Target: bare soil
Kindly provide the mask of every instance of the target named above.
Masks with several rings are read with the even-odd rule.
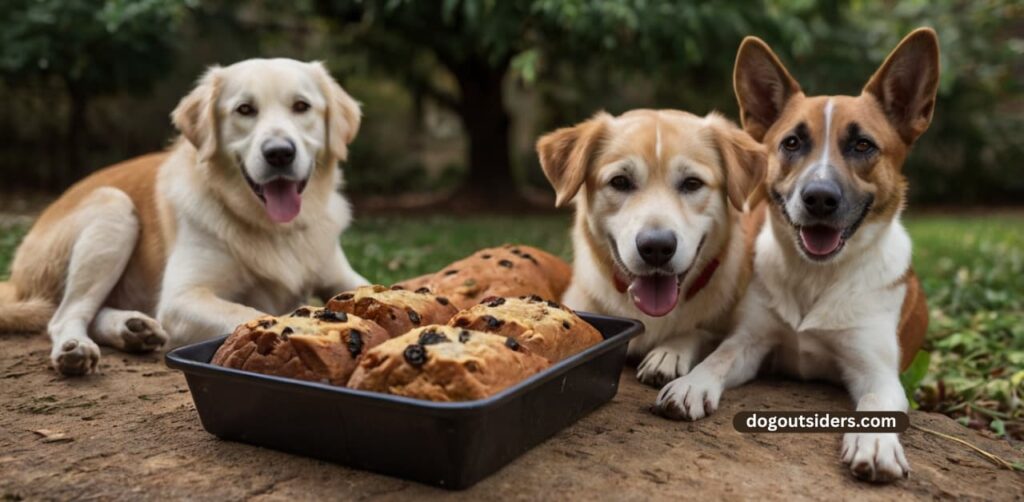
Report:
[[[909,479],[885,487],[856,482],[839,461],[840,437],[836,434],[739,434],[732,429],[731,418],[739,410],[849,410],[848,400],[840,389],[826,385],[773,381],[755,383],[726,394],[719,413],[699,423],[677,423],[660,418],[647,411],[657,391],[638,384],[629,368],[623,373],[620,391],[615,400],[467,491],[453,492],[264,449],[219,440],[203,431],[182,375],[165,367],[159,355],[131,356],[105,350],[100,374],[78,379],[61,378],[45,366],[49,343],[41,336],[7,335],[0,337],[0,499],[190,499],[201,500],[248,499],[406,499],[430,497],[461,499],[597,499],[638,500],[687,498],[730,499],[1020,499],[1024,494],[1024,475],[999,468],[963,446],[913,428],[902,437],[913,470]],[[1022,446],[991,438],[966,428],[942,415],[912,412],[910,423],[962,438],[987,451],[1011,460],[1024,457]]]

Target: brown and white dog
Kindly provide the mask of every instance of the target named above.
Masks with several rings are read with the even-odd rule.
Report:
[[[320,64],[283,59],[258,59],[210,69],[171,115],[182,135],[167,152],[141,157],[99,171],[69,189],[41,215],[17,251],[9,282],[0,283],[0,332],[48,330],[53,342],[51,363],[61,374],[80,375],[96,369],[100,355],[98,344],[136,353],[193,342],[230,332],[236,325],[265,313],[282,313],[306,301],[312,292],[324,298],[367,282],[350,267],[337,239],[350,220],[350,207],[337,191],[341,180],[337,163],[344,159],[360,124],[360,108]]]
[[[933,30],[920,28],[905,38],[870,79],[859,96],[806,96],[764,41],[748,37],[741,45],[736,62],[734,83],[745,129],[773,151],[765,184],[769,205],[767,221],[755,241],[754,277],[738,310],[739,322],[731,336],[689,374],[667,385],[658,396],[657,409],[674,418],[699,419],[716,410],[723,389],[734,387],[754,378],[766,357],[769,369],[805,379],[826,379],[844,383],[860,411],[906,411],[908,404],[898,376],[920,347],[928,324],[927,304],[911,267],[911,240],[898,218],[905,204],[906,181],[900,171],[913,142],[927,129],[932,117],[939,75],[938,40]],[[896,433],[846,433],[841,458],[858,478],[887,482],[908,475],[909,467]]]
[[[634,110],[617,117],[602,112],[581,124],[549,133],[538,141],[537,148],[543,170],[556,191],[558,207],[575,199],[576,215],[573,230],[574,260],[572,281],[562,301],[574,309],[642,319],[646,327],[645,333],[630,343],[630,357],[644,357],[636,373],[642,382],[658,386],[687,373],[702,353],[702,344],[728,332],[733,309],[747,283],[750,270],[750,241],[745,239],[740,217],[747,198],[763,179],[768,158],[763,147],[730,122],[715,113],[702,117],[675,110]]]

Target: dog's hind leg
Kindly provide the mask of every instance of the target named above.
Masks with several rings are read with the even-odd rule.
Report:
[[[92,339],[101,345],[113,347],[123,351],[141,353],[156,350],[168,341],[168,336],[156,320],[141,312],[104,307],[96,315],[89,329],[89,334]]]
[[[63,375],[82,375],[97,368],[100,355],[99,347],[88,335],[88,330],[101,307],[121,277],[132,254],[139,235],[139,223],[132,200],[121,190],[110,187],[97,189],[85,199],[63,225],[62,231],[75,231],[68,266],[63,297],[47,329],[53,343],[50,357],[53,367]]]

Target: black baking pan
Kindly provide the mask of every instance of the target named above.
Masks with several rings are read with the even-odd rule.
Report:
[[[643,332],[643,324],[633,320],[581,313],[581,317],[600,331],[605,340],[487,399],[455,403],[433,402],[266,375],[217,366],[208,363],[225,337],[175,349],[166,355],[167,366],[183,371],[204,429],[220,438],[252,444],[452,489],[469,487],[616,396],[629,340]]]

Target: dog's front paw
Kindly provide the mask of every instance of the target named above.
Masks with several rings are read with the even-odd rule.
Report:
[[[718,379],[703,373],[699,370],[677,379],[665,385],[660,392],[653,408],[654,412],[662,416],[675,420],[697,420],[705,417],[717,410],[723,389],[722,383]]]
[[[136,315],[128,317],[123,323],[119,331],[119,339],[123,345],[119,348],[127,352],[143,353],[154,351],[168,342],[169,337],[157,321],[142,313],[135,313]]]
[[[638,366],[637,377],[641,383],[654,387],[662,387],[667,383],[687,374],[690,370],[693,358],[691,351],[669,346],[659,346],[650,351]]]
[[[100,349],[93,341],[87,338],[70,338],[53,347],[50,358],[52,367],[61,374],[67,376],[80,376],[95,370],[100,357]]]
[[[843,462],[848,465],[852,474],[859,479],[873,482],[886,483],[908,477],[910,468],[897,434],[893,433],[845,433],[841,457]]]

